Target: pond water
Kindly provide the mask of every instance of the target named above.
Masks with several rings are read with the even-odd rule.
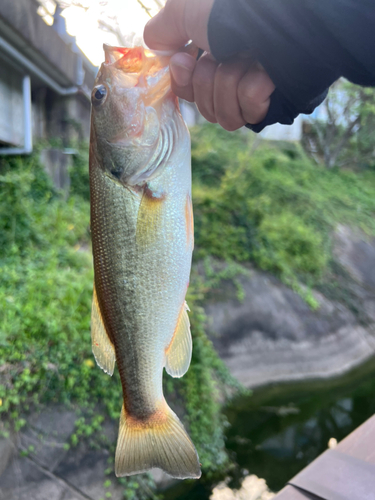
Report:
[[[273,491],[281,490],[290,479],[319,455],[326,450],[330,438],[341,440],[375,413],[375,357],[363,366],[342,377],[333,380],[294,384],[283,384],[273,385],[254,391],[253,396],[238,398],[227,407],[225,412],[231,425],[227,432],[227,447],[237,465],[232,477],[231,487],[239,486],[244,470],[264,478]],[[176,498],[180,500],[208,499],[210,493],[208,488],[199,481],[185,486],[181,484],[170,490],[165,497],[169,499]]]

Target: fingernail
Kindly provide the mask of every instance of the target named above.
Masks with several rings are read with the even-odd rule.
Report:
[[[172,76],[177,86],[182,87],[186,87],[190,83],[192,75],[192,71],[191,68],[189,68],[183,65],[172,62],[171,61],[170,67],[170,71],[171,69]]]

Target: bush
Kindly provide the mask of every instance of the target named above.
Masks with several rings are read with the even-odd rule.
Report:
[[[240,132],[229,134],[224,130],[218,127],[214,127],[209,124],[205,124],[191,129],[193,175],[195,180],[205,185],[216,186],[220,184],[220,180],[227,168],[234,168],[237,162],[238,151],[249,149],[249,136]]]
[[[89,149],[88,145],[83,144],[78,145],[77,154],[73,155],[73,165],[70,171],[70,177],[71,183],[70,187],[72,195],[77,195],[83,198],[84,200],[89,201],[90,199],[89,173],[88,169],[89,159]]]
[[[323,241],[321,235],[313,228],[307,226],[301,218],[293,214],[286,212],[280,214],[266,215],[258,227],[257,236],[257,247],[254,251],[254,258],[261,268],[280,274],[289,276],[294,272],[299,274],[304,273],[318,274],[323,270],[327,262],[327,256],[322,250]]]
[[[253,263],[260,268],[274,272],[290,284],[297,281],[310,282],[323,274],[330,258],[331,234],[338,222],[359,226],[369,234],[375,234],[375,175],[371,171],[356,173],[334,169],[329,171],[312,163],[300,148],[292,145],[278,147],[266,142],[250,155],[250,138],[248,144],[231,145],[230,154],[234,163],[226,166],[217,186],[208,186],[201,181],[201,176],[194,177],[193,195],[196,230],[196,243],[195,260],[211,255],[222,259]],[[215,126],[211,127],[210,142],[205,142],[205,150],[215,149],[215,145],[223,141],[219,132],[215,140]]]

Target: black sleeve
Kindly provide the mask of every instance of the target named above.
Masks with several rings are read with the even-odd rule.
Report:
[[[375,86],[375,0],[215,0],[208,26],[208,35],[211,50],[215,58],[222,61],[243,50],[250,51],[263,66],[275,84],[276,89],[271,98],[271,105],[267,116],[261,124],[248,127],[258,132],[266,126],[276,122],[290,124],[299,113],[310,113],[324,98],[328,87],[336,80],[342,76],[355,83],[366,86]]]

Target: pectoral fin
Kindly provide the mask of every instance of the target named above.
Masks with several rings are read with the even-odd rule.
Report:
[[[100,309],[97,297],[96,290],[94,285],[91,320],[92,350],[96,361],[99,366],[105,372],[112,376],[113,374],[115,362],[115,352],[114,347],[106,331]]]
[[[160,224],[162,220],[162,214],[164,203],[165,195],[161,194],[153,193],[146,184],[144,188],[142,199],[139,209],[137,220],[136,239],[137,244],[142,248],[155,244],[155,242],[160,234]]]
[[[187,312],[189,310],[186,302],[184,302],[171,343],[166,350],[166,362],[165,366],[167,373],[176,378],[182,377],[187,371],[191,362],[192,350],[192,341],[190,329],[190,324]]]

